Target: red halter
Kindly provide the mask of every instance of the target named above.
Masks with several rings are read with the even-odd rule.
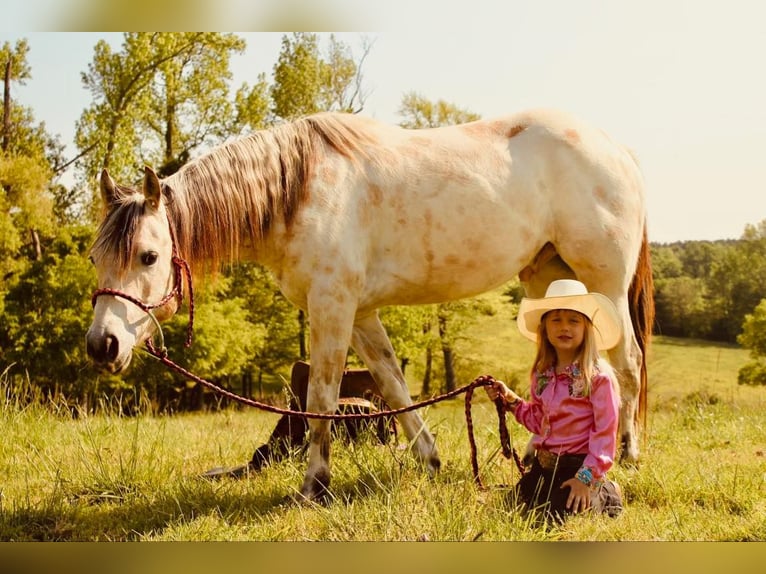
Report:
[[[165,305],[173,299],[177,299],[179,309],[183,300],[183,277],[186,277],[189,294],[189,318],[187,326],[187,336],[184,346],[191,347],[193,332],[194,300],[191,270],[187,262],[178,255],[174,232],[168,218],[169,227],[172,243],[172,261],[174,268],[174,283],[172,289],[159,302],[152,304],[146,303],[138,298],[118,290],[109,288],[101,288],[94,291],[91,301],[94,308],[98,298],[103,295],[118,297],[133,303],[147,314],[157,326],[161,341],[160,351],[166,353],[164,346],[164,337],[158,321],[152,311]],[[147,342],[147,346],[153,347],[151,339]]]

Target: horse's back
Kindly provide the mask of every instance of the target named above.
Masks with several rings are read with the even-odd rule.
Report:
[[[352,115],[327,115],[323,117],[348,124],[350,132],[360,133],[361,156],[349,158],[340,154],[330,154],[321,161],[303,220],[304,232],[292,235],[306,238],[296,252],[316,251],[315,260],[328,248],[363,277],[359,282],[366,286],[361,305],[371,307],[386,304],[438,302],[471,296],[495,287],[513,278],[549,241],[555,245],[563,259],[574,268],[583,258],[583,245],[597,258],[605,238],[623,250],[643,228],[643,195],[640,173],[631,155],[604,132],[562,111],[541,109],[458,125],[418,130],[407,129]],[[310,277],[314,270],[306,268],[303,275]]]

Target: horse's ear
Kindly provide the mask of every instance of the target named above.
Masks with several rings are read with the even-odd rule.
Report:
[[[117,196],[117,188],[115,182],[113,181],[106,168],[104,168],[101,173],[100,180],[100,187],[102,198],[106,207],[108,207],[115,203]]]
[[[160,206],[162,194],[161,189],[161,185],[158,176],[152,168],[146,166],[143,187],[143,193],[146,200],[150,207],[156,210]]]

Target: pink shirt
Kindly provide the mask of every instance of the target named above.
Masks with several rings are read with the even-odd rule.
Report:
[[[583,466],[591,468],[594,479],[601,479],[613,464],[616,448],[619,406],[619,400],[608,374],[599,372],[592,378],[590,396],[582,396],[577,384],[582,385],[582,377],[577,377],[579,370],[576,363],[567,367],[566,372],[556,376],[554,368],[533,375],[531,382],[531,400],[519,403],[514,412],[515,418],[530,431],[535,434],[533,445],[537,448],[560,454],[587,454]]]

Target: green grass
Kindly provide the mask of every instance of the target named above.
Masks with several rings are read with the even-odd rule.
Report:
[[[481,391],[474,396],[473,414],[481,474],[487,490],[477,489],[472,478],[462,397],[426,408],[423,414],[437,438],[444,468],[435,479],[427,479],[408,454],[403,436],[395,443],[380,446],[370,437],[352,445],[334,442],[332,500],[327,506],[292,501],[302,479],[306,461],[300,456],[276,463],[247,479],[212,481],[198,477],[205,469],[244,463],[271,433],[278,416],[250,409],[167,417],[99,415],[74,419],[49,407],[24,407],[0,398],[0,541],[143,541],[166,540],[330,541],[341,540],[451,541],[722,540],[766,540],[766,389],[737,386],[737,370],[747,359],[747,352],[735,347],[657,337],[650,351],[650,408],[640,467],[615,466],[611,474],[622,486],[627,506],[620,518],[576,516],[559,528],[536,527],[512,508],[509,488],[519,477],[514,465],[500,455],[496,414]],[[467,330],[459,348],[458,371],[462,385],[482,373],[510,380],[525,380],[534,346],[517,335],[510,316],[503,309]],[[529,434],[509,420],[514,446],[523,448]],[[418,364],[408,371],[413,395],[419,388]]]

